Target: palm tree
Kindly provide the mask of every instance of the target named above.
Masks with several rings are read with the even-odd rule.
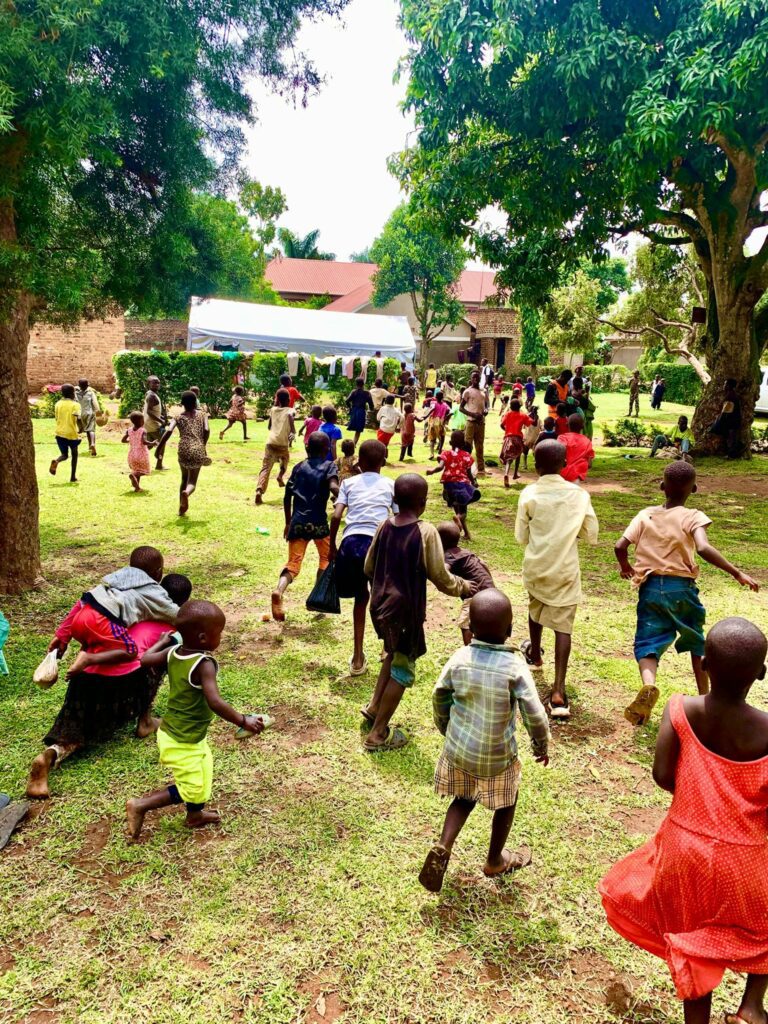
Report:
[[[335,260],[335,254],[322,252],[318,249],[317,245],[320,233],[318,228],[310,232],[303,238],[287,228],[279,228],[278,233],[278,239],[286,258],[317,260]]]

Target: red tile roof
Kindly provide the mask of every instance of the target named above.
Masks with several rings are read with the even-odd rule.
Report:
[[[276,257],[266,267],[266,277],[279,293],[317,295],[329,294],[335,300],[332,305],[323,308],[351,312],[357,310],[369,300],[372,289],[371,278],[377,268],[376,264],[332,261],[305,260]],[[468,306],[478,306],[495,293],[495,273],[490,270],[464,270],[459,278],[459,299]]]

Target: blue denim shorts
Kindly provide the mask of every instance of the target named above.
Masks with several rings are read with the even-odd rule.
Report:
[[[706,611],[699,598],[699,591],[694,580],[681,577],[652,575],[646,579],[640,588],[637,610],[637,625],[634,646],[635,658],[655,657],[658,661],[673,643],[677,652],[700,656],[704,655],[704,626],[706,618]]]

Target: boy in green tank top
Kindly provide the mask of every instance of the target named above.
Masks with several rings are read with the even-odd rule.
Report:
[[[169,646],[166,636],[142,656],[141,663],[145,669],[167,667],[169,682],[167,708],[156,734],[161,763],[171,770],[174,781],[168,787],[127,801],[126,810],[130,837],[135,840],[140,835],[146,812],[185,802],[187,811],[186,825],[193,829],[220,822],[218,813],[204,809],[212,789],[212,753],[207,740],[207,732],[213,718],[217,716],[255,735],[264,729],[262,718],[238,713],[221,697],[217,685],[218,665],[211,653],[219,647],[226,620],[223,611],[215,604],[204,601],[187,601],[179,611],[176,624],[183,643]]]

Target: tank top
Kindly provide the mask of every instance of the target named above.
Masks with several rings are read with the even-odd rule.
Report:
[[[183,656],[178,653],[182,645],[177,645],[168,651],[168,670],[169,688],[166,712],[163,717],[160,727],[176,741],[184,743],[197,743],[204,739],[214,715],[208,704],[201,687],[191,681],[191,674],[204,659],[210,659],[218,672],[218,664],[210,655],[198,652]]]

